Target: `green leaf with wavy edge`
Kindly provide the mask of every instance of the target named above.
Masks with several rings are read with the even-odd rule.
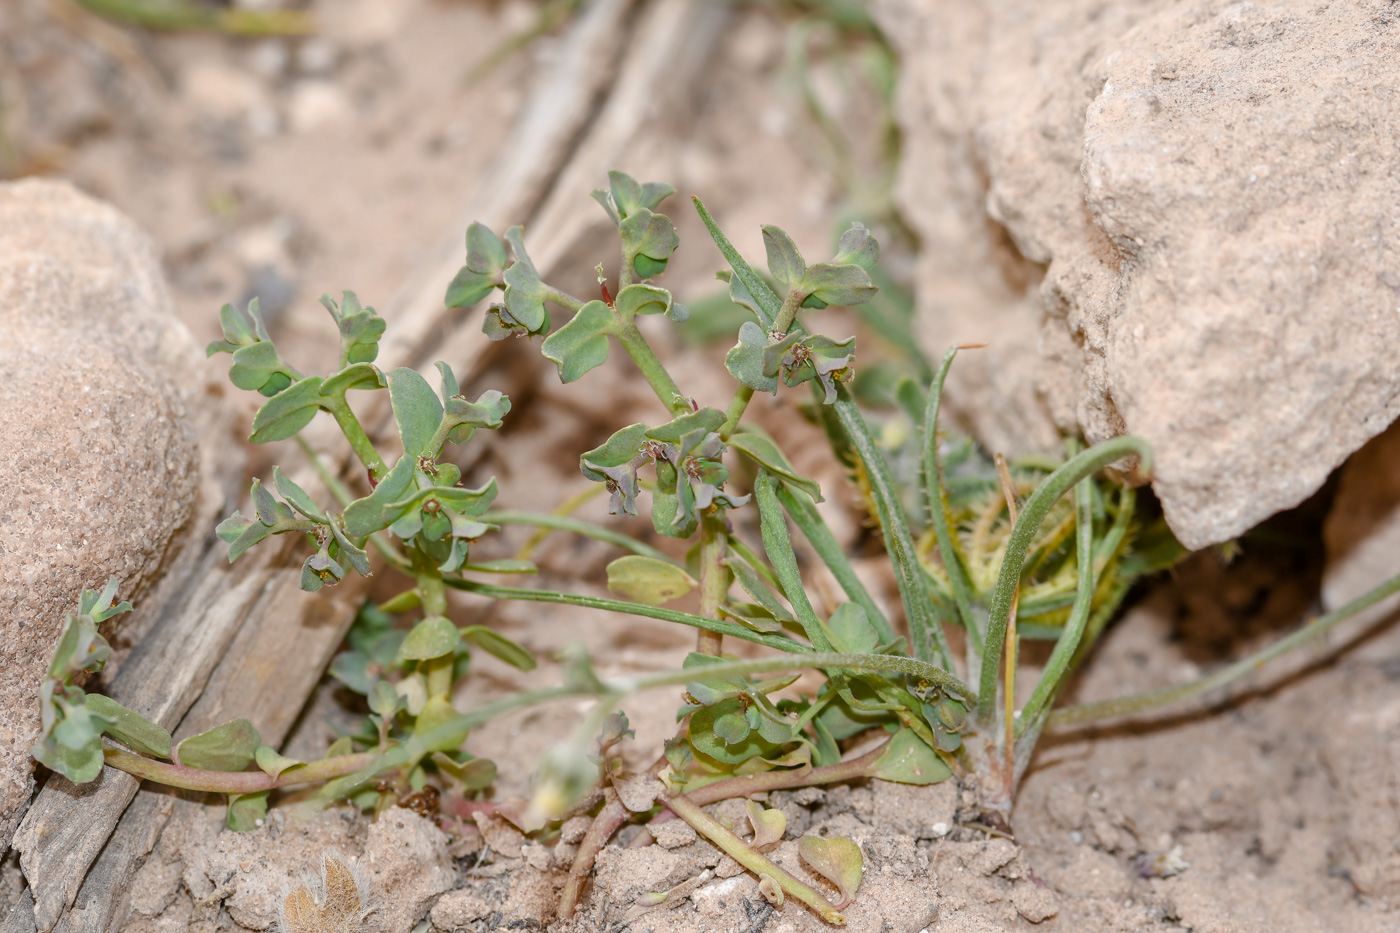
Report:
[[[584,374],[606,362],[609,350],[609,335],[614,333],[615,321],[612,310],[601,301],[593,300],[584,305],[571,320],[546,338],[541,347],[542,355],[556,364],[561,381],[567,384],[581,378]]]
[[[375,486],[370,495],[351,502],[343,512],[345,532],[354,537],[362,539],[389,526],[393,520],[386,517],[386,508],[402,498],[412,484],[415,468],[415,459],[409,455],[400,458],[380,482]]]
[[[775,476],[786,485],[805,493],[815,504],[824,501],[819,486],[816,482],[797,473],[780,449],[769,437],[750,426],[742,426],[728,440],[729,445]]]
[[[697,434],[702,436],[717,431],[724,422],[725,416],[723,412],[713,408],[702,408],[697,411],[686,413],[665,424],[650,429],[645,432],[645,437],[673,444],[680,445],[687,438]]]
[[[638,315],[665,314],[677,323],[683,323],[689,318],[689,311],[685,306],[674,301],[670,292],[657,286],[642,283],[628,286],[620,291],[614,301],[614,307],[626,320]]]
[[[338,326],[341,344],[340,367],[361,363],[370,363],[377,357],[380,341],[387,323],[370,307],[362,306],[356,294],[347,290],[342,293],[342,301],[339,305],[328,295],[321,296],[320,302],[328,310]]]
[[[473,644],[502,661],[522,671],[529,671],[535,669],[537,663],[533,655],[527,649],[498,632],[480,625],[470,625],[461,629],[462,636]]]
[[[321,389],[324,379],[313,376],[297,381],[273,397],[261,407],[255,416],[249,441],[260,444],[291,438],[309,424],[321,407]]]
[[[140,754],[166,759],[170,757],[172,738],[166,729],[111,699],[99,694],[86,694],[85,704],[91,712],[107,720],[110,724],[103,731]]]
[[[256,750],[261,743],[258,732],[249,720],[240,718],[222,724],[207,731],[185,739],[176,746],[175,756],[182,765],[199,769],[226,772],[241,772],[254,761]]]
[[[397,661],[401,663],[410,660],[430,660],[451,654],[458,645],[461,635],[458,629],[447,618],[440,616],[428,616],[420,621],[411,629],[399,648]]]
[[[538,334],[548,329],[549,317],[543,303],[550,293],[525,250],[522,239],[523,227],[515,226],[506,231],[505,239],[515,257],[515,262],[504,271],[502,278],[505,285],[503,310],[513,321],[521,326],[530,334]]]
[[[674,564],[638,555],[628,555],[610,562],[607,567],[608,590],[622,597],[649,605],[660,606],[686,595],[700,584],[688,572]]]

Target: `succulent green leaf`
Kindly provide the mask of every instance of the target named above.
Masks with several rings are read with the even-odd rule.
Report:
[[[394,519],[386,517],[386,508],[401,499],[408,490],[414,475],[415,457],[404,455],[375,487],[369,496],[353,501],[343,512],[345,532],[354,537],[362,538],[388,527]]]
[[[610,494],[610,514],[637,514],[636,499],[639,489],[637,470],[646,457],[642,450],[648,428],[645,424],[635,423],[615,432],[605,444],[582,455],[580,459],[581,472],[588,480],[604,483]]]
[[[757,731],[752,729],[743,714],[741,701],[736,698],[721,701],[697,710],[690,715],[689,735],[694,751],[725,764],[736,765],[754,758],[765,758],[774,755],[779,746],[768,741]]]
[[[713,408],[703,408],[697,411],[687,413],[676,418],[669,422],[646,431],[645,436],[651,439],[679,445],[687,438],[697,435],[702,436],[717,431],[724,422],[725,416],[723,412]]]
[[[853,898],[863,878],[863,860],[860,848],[853,840],[843,837],[822,837],[806,834],[799,843],[799,855],[808,866],[835,886],[840,892],[842,898],[834,905],[838,910],[845,907]]]
[[[207,347],[206,355],[211,356],[219,352],[233,353],[240,347],[247,346],[267,338],[265,332],[261,333],[261,320],[260,315],[256,318],[239,311],[233,304],[225,303],[220,310],[220,322],[224,336],[223,340],[210,343]],[[257,298],[250,301],[250,310],[257,309]]]
[[[370,576],[370,567],[367,552],[355,543],[344,530],[340,521],[332,519],[328,523],[335,541],[339,555],[345,558],[356,571],[363,576]]]
[[[778,383],[777,375],[766,372],[764,349],[768,343],[768,337],[764,330],[752,321],[745,321],[740,327],[737,344],[726,354],[725,365],[730,374],[741,383],[757,391],[776,394]]]
[[[230,795],[227,816],[227,825],[230,830],[236,832],[254,831],[264,825],[268,806],[269,791],[264,790],[248,794]]]
[[[865,269],[855,264],[836,265],[829,263],[818,263],[807,269],[805,276],[798,284],[799,289],[808,296],[829,305],[849,306],[869,302],[878,290]]]
[[[274,482],[279,492],[290,506],[307,518],[322,523],[328,519],[308,493],[301,487],[283,474],[278,466],[273,467]],[[274,524],[275,514],[272,523],[263,516],[261,504],[259,507],[259,518],[266,524]],[[256,503],[257,499],[256,492],[254,496]]]
[[[250,547],[272,534],[272,529],[258,520],[245,518],[236,510],[232,515],[222,521],[215,529],[217,536],[229,544],[229,561],[233,561]]]
[[[506,263],[505,247],[490,229],[478,223],[473,223],[468,228],[466,235],[467,255],[466,262],[446,291],[445,301],[446,307],[469,307],[476,304],[501,284],[501,275]]]
[[[308,592],[318,591],[323,585],[340,583],[344,576],[344,569],[329,553],[329,542],[325,543],[317,552],[306,559],[303,563],[300,582],[301,590]]]
[[[776,226],[764,225],[762,230],[769,271],[781,287],[790,289],[799,287],[807,273],[806,264],[795,244],[788,234]]]
[[[97,694],[86,694],[85,701],[88,710],[108,721],[109,725],[103,731],[140,754],[169,759],[172,739],[169,732],[162,727],[105,696]]]
[[[753,831],[753,837],[749,844],[755,850],[761,850],[781,841],[786,829],[786,815],[779,809],[766,809],[756,801],[749,799],[746,803],[746,812]]]
[[[344,290],[340,306],[328,295],[323,295],[320,300],[336,321],[340,334],[341,346],[340,367],[361,363],[370,363],[377,357],[380,339],[385,331],[386,323],[371,307],[363,307],[354,292]]]
[[[387,374],[393,411],[406,456],[434,458],[439,451],[430,449],[444,414],[442,403],[427,381],[416,370],[400,366]]]
[[[460,639],[460,632],[447,618],[440,616],[429,616],[419,621],[411,630],[400,646],[397,657],[400,662],[411,660],[429,660],[451,654],[457,646]]]
[[[607,567],[608,587],[610,591],[626,599],[654,606],[660,606],[683,596],[700,584],[682,568],[670,562],[642,555],[627,555],[611,562]]]
[[[504,304],[498,312],[499,321],[502,326],[509,327],[518,326],[530,335],[542,333],[548,329],[550,319],[543,303],[549,294],[549,290],[540,277],[524,248],[522,239],[523,227],[517,226],[507,230],[505,240],[510,245],[516,261],[503,273],[502,279],[505,285]]]
[[[266,745],[259,745],[254,751],[254,760],[260,770],[274,778],[278,777],[285,771],[293,767],[304,764],[302,761],[282,755],[273,747]]]
[[[458,713],[446,697],[435,696],[428,699],[416,717],[414,732],[416,737],[423,741],[428,751],[450,753],[458,749],[465,741],[470,730],[467,718]]]
[[[863,608],[857,603],[847,602],[839,605],[825,624],[826,631],[834,649],[839,652],[861,654],[873,653],[879,643],[879,636],[875,628],[870,622]]]
[[[872,768],[872,776],[891,782],[916,785],[927,785],[941,782],[951,776],[951,770],[938,754],[909,729],[901,729],[887,744],[883,753]]]
[[[497,574],[535,574],[539,572],[536,564],[527,560],[505,558],[470,563],[463,566],[462,571]]]
[[[572,319],[545,339],[541,348],[542,354],[557,365],[562,382],[568,383],[576,380],[589,371],[606,362],[609,348],[608,337],[613,331],[614,321],[612,310],[601,301],[593,300],[584,305]]]
[[[384,388],[387,383],[383,372],[369,362],[358,362],[347,366],[325,379],[320,388],[321,397],[329,399],[342,399],[349,390],[368,390]]]
[[[430,756],[433,763],[456,783],[459,791],[465,794],[485,789],[495,782],[497,771],[495,763],[487,759],[467,757],[465,761],[458,762],[444,752],[435,752]]]
[[[111,652],[110,646],[97,630],[93,614],[85,613],[81,615],[67,614],[65,630],[60,638],[49,668],[49,676],[62,681],[81,671],[97,671],[102,669]],[[122,603],[128,608],[130,604]]]
[[[664,270],[667,261],[680,242],[669,219],[646,208],[639,208],[624,218],[619,228],[625,257],[632,262],[635,271],[645,279]],[[635,260],[643,256],[651,262],[638,269]]]
[[[879,262],[879,246],[877,240],[864,225],[858,222],[854,222],[840,237],[837,254],[831,261],[831,265],[855,264],[868,272]]]
[[[779,478],[781,482],[804,493],[816,504],[823,501],[819,486],[815,481],[798,474],[776,444],[767,436],[746,425],[729,438],[729,445]]]
[[[261,742],[258,732],[248,719],[236,719],[194,736],[185,739],[177,746],[175,755],[181,764],[198,769],[228,772],[241,772],[254,761],[256,751]]]
[[[320,409],[322,378],[313,376],[302,379],[274,396],[260,408],[254,419],[250,441],[258,444],[287,439],[295,435],[309,423]]]
[[[522,671],[531,671],[537,666],[537,662],[528,650],[514,641],[489,628],[478,625],[471,625],[462,629],[461,634],[470,642],[493,656]]]
[[[450,425],[448,440],[459,445],[469,440],[477,428],[497,429],[501,426],[504,416],[510,411],[511,405],[509,398],[496,390],[487,390],[473,403],[462,396],[455,376],[447,363],[438,360],[436,365],[441,376],[441,394],[444,401],[444,422]]]

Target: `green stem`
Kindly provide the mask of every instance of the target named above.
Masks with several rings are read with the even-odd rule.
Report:
[[[893,642],[898,637],[889,622],[856,574],[846,557],[843,550],[811,501],[783,484],[778,489],[779,501],[798,528],[849,598],[864,609],[869,620],[876,628],[883,644]]]
[[[794,325],[801,301],[806,297],[794,289],[790,289],[789,293],[785,296],[773,326],[773,331],[777,334],[785,336]]]
[[[845,917],[815,890],[748,846],[736,835],[683,795],[662,799],[670,809],[737,862],[760,877],[768,877],[787,894],[811,907],[825,921],[838,925],[845,924]]]
[[[639,555],[661,560],[676,566],[681,566],[680,562],[666,554],[628,536],[601,525],[561,515],[520,511],[490,511],[478,517],[479,522],[504,525],[517,524],[570,532],[615,545]],[[603,490],[600,485],[592,488]]]
[[[863,418],[845,386],[840,385],[834,409],[865,469],[881,528],[886,549],[894,565],[909,628],[913,654],[921,659],[932,661],[947,669],[952,669],[952,654],[941,626],[938,621],[898,493],[883,456],[876,445]]]
[[[786,636],[758,633],[738,624],[660,607],[600,597],[541,590],[514,588],[463,580],[446,580],[447,586],[495,599],[510,599],[571,605],[668,621],[735,637],[786,652],[803,653],[812,651],[810,647]]]
[[[1199,696],[1225,686],[1296,648],[1316,640],[1341,622],[1400,591],[1399,574],[1342,607],[1312,620],[1300,629],[1265,648],[1229,665],[1214,673],[1185,684],[1121,698],[1059,709],[1050,714],[1048,724],[1053,727],[1083,723],[1151,710]]]
[[[938,419],[944,383],[958,350],[956,346],[948,350],[930,388],[924,419],[924,479],[925,503],[930,523],[934,529],[940,556],[950,582],[960,619],[975,652],[980,656],[982,648],[982,636],[971,608],[972,588],[960,555],[953,542],[949,527],[946,495],[939,452]]]
[[[690,407],[672,378],[632,320],[624,320],[619,317],[613,334],[641,372],[661,402],[674,417],[690,412]]]
[[[707,806],[730,798],[823,784],[844,783],[872,776],[874,767],[888,750],[888,741],[859,757],[825,766],[775,771],[726,778],[685,793],[684,798],[699,806]]]
[[[701,515],[700,570],[700,599],[699,614],[705,618],[719,619],[719,608],[726,598],[729,586],[729,572],[724,562],[727,544],[725,520],[722,513],[717,515],[705,514]],[[696,652],[719,658],[722,650],[722,636],[712,631],[701,629],[698,634]]]
[[[355,498],[351,491],[326,464],[300,433],[294,438],[322,482],[343,508],[349,505]],[[382,532],[377,532],[369,536],[369,541],[386,561],[406,571],[410,566],[407,558],[395,548]]]
[[[274,777],[261,771],[230,772],[210,771],[150,759],[126,750],[109,746],[103,749],[106,764],[139,778],[172,787],[196,791],[232,794],[246,794],[305,783],[315,783],[357,772],[373,764],[379,754],[371,752],[358,753],[310,762],[289,769]]]
[[[736,391],[735,395],[726,411],[726,419],[719,429],[719,433],[722,440],[727,440],[737,427],[754,393],[753,388],[747,385],[741,384]]]
[[[1140,457],[1143,472],[1151,472],[1151,449],[1144,441],[1129,434],[1097,445],[1071,458],[1043,481],[1026,501],[1008,539],[996,584],[992,592],[981,669],[977,723],[985,729],[991,726],[995,713],[998,671],[1010,613],[1027,552],[1042,522],[1056,501],[1083,479],[1124,457],[1136,454]]]
[[[329,406],[326,410],[331,413],[359,460],[369,471],[375,482],[381,481],[388,471],[384,462],[345,399],[341,397],[328,401]]]
[[[585,302],[563,291],[546,285],[548,290],[545,299],[561,306],[576,314],[584,306]]]
[[[556,516],[567,517],[588,501],[606,491],[606,487],[602,484],[590,483],[588,487],[568,499],[555,509],[551,514]],[[515,559],[531,561],[534,550],[550,533],[552,529],[545,527],[537,527],[535,531],[522,547],[516,552]]]

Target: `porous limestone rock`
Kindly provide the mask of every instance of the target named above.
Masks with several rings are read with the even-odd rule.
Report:
[[[110,575],[118,577],[120,597],[139,601],[181,550],[203,502],[217,498],[202,494],[199,446],[198,408],[206,406],[198,346],[173,312],[153,244],[127,217],[63,183],[35,180],[0,184],[0,330],[6,335],[0,359],[0,851],[6,849],[33,785],[29,749],[39,730],[38,686],[67,613],[75,611],[82,588],[100,589]],[[109,625],[116,627],[131,617],[117,616]]]
[[[1400,10],[1385,0],[1330,5],[1288,0],[1265,4],[1202,0],[995,0],[974,5],[950,0],[878,0],[873,9],[904,60],[898,108],[905,135],[897,201],[923,240],[918,280],[921,332],[926,351],[939,356],[951,343],[990,341],[988,349],[965,352],[955,367],[948,399],[987,445],[1009,452],[1053,447],[1058,431],[1082,431],[1092,442],[1128,432],[1145,436],[1157,452],[1154,485],[1174,532],[1190,548],[1225,540],[1309,496],[1341,461],[1400,415],[1400,370],[1385,350],[1400,341],[1400,94],[1393,77],[1400,55]]]

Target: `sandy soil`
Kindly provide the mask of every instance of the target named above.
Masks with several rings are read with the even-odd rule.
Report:
[[[387,301],[450,222],[517,111],[535,57],[551,54],[547,38],[468,89],[462,79],[486,49],[533,18],[530,3],[350,2],[327,36],[299,41],[140,35],[52,3],[14,1],[0,14],[8,169],[65,176],[135,216],[163,245],[171,287],[183,317],[200,340],[215,337],[217,305],[257,293],[294,353],[321,354],[325,321],[313,298],[351,286],[369,303]],[[866,848],[867,886],[850,913],[852,930],[1009,930],[1380,931],[1400,927],[1400,630],[1373,631],[1332,661],[1314,652],[1227,706],[1046,739],[1014,814],[1015,845],[959,826],[960,795],[951,785],[915,792],[884,783],[774,799],[795,826],[854,835]],[[714,86],[671,162],[679,188],[703,192],[745,250],[756,252],[759,221],[778,221],[801,242],[824,242],[843,200],[781,78],[786,25],[767,13],[745,12],[714,66]],[[1263,643],[1304,618],[1315,600],[1320,559],[1316,551],[1246,541],[1243,558],[1228,566],[1211,552],[1139,592],[1075,689],[1087,701],[1182,680]],[[561,930],[798,932],[822,926],[798,905],[767,909],[752,879],[726,874],[717,852],[698,842],[677,848],[608,849],[586,909]],[[517,406],[507,429],[474,450],[471,471],[499,476],[505,504],[541,505],[522,491],[548,489],[558,501],[584,488],[574,457],[648,403],[637,385],[611,383],[590,394],[564,393],[534,354],[510,351],[474,381],[509,391]],[[338,827],[266,829],[243,844],[218,834],[163,843],[143,870],[131,930],[238,929],[237,887],[200,889],[196,867],[250,844],[263,862],[243,872],[283,880],[311,869],[313,842],[363,854],[367,827],[338,817]],[[403,830],[452,855],[457,893],[443,895],[430,916],[444,930],[543,926],[570,847],[569,831],[544,847],[504,836],[446,841],[427,825]],[[606,674],[674,667],[693,641],[688,633],[560,608],[462,603],[469,612],[545,657],[581,636]],[[500,796],[523,793],[537,754],[572,728],[580,709],[565,706],[511,716],[473,734],[470,749],[501,764]],[[820,441],[774,411],[759,412],[803,452],[796,460],[829,491],[828,518],[849,544],[864,534],[852,494],[820,459]],[[553,535],[537,550],[542,585],[595,590],[610,549]],[[547,663],[528,679],[485,657],[457,699],[463,706],[518,686],[556,681],[559,668]],[[700,289],[718,263],[687,214],[677,210],[684,246],[667,284]],[[627,705],[638,734],[628,760],[644,764],[673,726],[671,701],[648,698]],[[336,698],[328,689],[313,701],[292,747],[319,754]],[[699,396],[719,395],[711,350],[677,364],[677,378]],[[689,885],[673,906],[638,912],[637,894]],[[876,560],[861,565],[885,603],[898,601]],[[1289,530],[1318,541],[1317,507]],[[507,557],[526,537],[513,530],[492,546]],[[763,140],[764,159],[745,158],[752,138]]]

